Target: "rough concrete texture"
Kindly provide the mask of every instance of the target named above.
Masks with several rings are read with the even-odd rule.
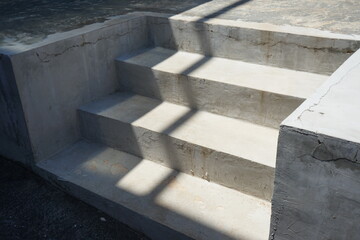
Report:
[[[316,0],[318,1],[308,0],[297,1],[289,0],[214,0],[190,9],[182,14],[193,16],[197,16],[211,18],[217,18],[253,22],[269,23],[277,25],[287,25],[319,29],[336,33],[353,34],[360,34],[360,30],[358,27],[360,23],[359,17],[360,13],[360,8],[358,0]]]
[[[360,148],[359,143],[352,143],[345,140],[334,138],[300,129],[283,126],[279,138],[279,143],[275,182],[275,188],[272,203],[272,219],[270,239],[282,240],[292,239],[296,240],[309,239],[338,239],[357,240],[360,235],[360,228],[357,220],[360,215],[360,198],[359,179],[360,169],[357,154]]]
[[[360,88],[358,78],[360,71],[360,52],[358,51],[340,67],[316,93],[309,98],[290,116],[283,122],[280,133],[273,200],[271,233],[272,239],[358,239],[360,235],[360,229],[357,220],[360,215],[360,193],[359,189],[360,159],[358,152],[360,151],[360,134],[358,125],[360,116],[356,103],[359,99],[358,89]]]
[[[190,108],[130,94],[116,94],[82,108],[77,116],[76,108],[121,89],[115,65],[115,58],[141,48],[159,46],[220,57],[300,70],[329,74],[359,47],[359,36],[345,35],[285,26],[278,26],[180,15],[169,18],[163,15],[138,13],[67,33],[52,36],[43,42],[22,48],[13,47],[0,50],[9,55],[24,115],[35,160],[44,171],[34,167],[41,174],[71,193],[112,214],[121,221],[131,220],[131,225],[156,237],[170,239],[172,235],[186,240],[188,236],[203,239],[254,239],[261,238],[268,233],[266,212],[261,206],[264,201],[244,194],[252,195],[266,200],[270,199],[273,186],[277,133],[275,129]],[[355,221],[350,222],[358,203],[356,183],[359,138],[357,125],[359,114],[355,111],[351,97],[356,95],[359,56],[358,52],[287,120],[281,129],[274,200],[273,209],[272,233],[275,238],[313,239],[345,236],[351,239],[358,234],[358,227],[347,228]],[[181,194],[178,188],[163,192],[157,200],[161,207],[153,205],[152,199],[135,197],[127,194],[149,184],[162,186],[157,172],[164,173],[167,168],[155,162],[185,171],[189,175],[179,174],[184,182],[176,186],[190,194]],[[81,137],[79,126],[85,137],[148,159],[145,169],[137,175],[136,167],[130,172],[120,166],[113,168],[107,165],[105,160],[125,161],[137,158],[108,148],[104,159],[94,145],[85,148],[90,151],[75,150]],[[131,177],[133,173],[144,181],[132,186],[130,181],[116,188],[118,178]],[[196,193],[201,193],[208,204],[204,206],[188,199]],[[210,180],[244,192],[239,192],[205,181]],[[323,224],[330,215],[335,223]],[[206,64],[200,62],[193,66],[193,71],[201,66]],[[124,207],[130,202],[135,210]],[[62,152],[49,161],[43,160]],[[223,202],[231,204],[221,209]],[[248,226],[257,226],[262,226],[259,230]],[[204,179],[194,178],[190,173]],[[119,192],[122,187],[128,190]]]
[[[101,24],[90,25],[79,30],[51,36],[42,42],[21,48],[13,47],[7,47],[0,50],[10,57],[22,107],[27,125],[34,161],[45,159],[75,142],[80,138],[75,110],[81,105],[119,90],[120,86],[116,73],[115,58],[135,50],[153,45],[167,45],[171,46],[175,43],[185,50],[201,51],[211,45],[211,50],[216,49],[218,55],[231,58],[237,56],[253,62],[253,56],[263,57],[265,52],[270,49],[275,53],[282,44],[261,49],[259,54],[252,53],[259,47],[258,42],[254,45],[251,41],[256,40],[264,31],[284,40],[285,45],[290,41],[299,41],[300,35],[293,34],[287,39],[288,34],[281,32],[271,33],[271,28],[248,28],[233,21],[226,20],[226,24],[220,20],[214,19],[211,23],[197,22],[190,22],[197,19],[179,16],[169,20],[166,15],[145,13],[139,13],[123,16]],[[304,63],[311,60],[321,58],[317,63],[306,63],[306,66],[319,67],[320,63],[325,64],[325,68],[320,70],[327,72],[336,67],[353,51],[357,48],[357,38],[352,36],[342,36],[336,40],[334,34],[320,32],[314,37],[310,34],[309,40],[301,44],[309,44],[307,48],[301,47],[297,48],[292,44],[287,45],[290,54],[293,47],[298,57],[290,60],[283,54],[274,54],[275,58],[269,57],[274,64],[288,63],[295,66],[298,61]],[[231,37],[241,37],[243,32],[251,40],[246,48],[235,46],[242,46],[241,42]],[[260,43],[267,43],[268,38],[261,39]],[[229,50],[220,46],[230,46]],[[210,28],[212,32],[202,31]],[[169,37],[171,41],[167,44]],[[209,44],[208,39],[212,39]]]
[[[151,30],[151,38],[155,46],[190,52],[198,53],[209,56],[221,57],[245,61],[254,63],[310,72],[330,75],[350,56],[360,47],[360,35],[349,35],[337,34],[316,30],[285,26],[277,26],[269,24],[260,24],[218,19],[209,19],[198,17],[191,17],[182,15],[178,15],[167,18],[158,14],[152,14],[147,17],[150,30]]]
[[[97,144],[82,141],[52,159],[40,162],[38,166],[44,171],[43,176],[55,179],[60,177],[61,181],[55,181],[67,191],[101,209],[154,239],[160,240],[181,239],[216,240],[220,239],[227,240],[233,239],[256,240],[268,238],[270,214],[270,203],[241,193],[174,170],[144,159]]]
[[[118,74],[122,88],[142,95],[187,106],[193,108],[227,116],[246,120],[258,124],[278,128],[281,122],[289,115],[328,78],[327,76],[266,66],[248,63],[240,61],[214,57],[208,57],[198,54],[159,48],[153,48],[128,56],[117,58]]]
[[[76,119],[76,108],[92,100],[116,91],[119,87],[116,75],[114,60],[117,56],[138,48],[145,47],[147,43],[145,19],[141,17],[133,17],[129,16],[101,26],[95,26],[96,30],[90,28],[75,34],[71,32],[67,34],[37,45],[29,46],[27,51],[12,49],[6,49],[10,51],[20,51],[9,54],[25,117],[35,161],[43,159],[53,154],[78,140],[80,136]]]
[[[23,167],[7,159],[0,158],[0,204],[1,208],[0,215],[0,240],[29,240],[33,239],[42,240],[64,240],[73,239],[112,240],[144,240],[148,239],[144,235],[139,233],[120,223],[106,214],[68,195],[50,184]]]
[[[127,93],[119,93],[85,106],[80,109],[81,124],[83,136],[86,138],[156,162],[192,175],[230,187],[267,200],[271,200],[273,179],[278,131],[274,129],[231,118],[200,111],[193,111],[189,108]]]
[[[357,90],[360,89],[359,75],[360,73],[360,51],[358,51],[345,62],[323,85],[294,112],[282,124],[296,128],[301,128],[310,131],[342,139],[353,142],[360,143],[360,130],[357,125],[360,121],[360,115],[357,109],[356,104],[360,101],[360,97]]]

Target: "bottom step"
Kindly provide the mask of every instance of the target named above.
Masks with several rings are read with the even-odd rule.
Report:
[[[154,239],[185,239],[190,238],[207,240],[212,239],[268,239],[270,223],[270,203],[242,193],[171,169],[105,146],[84,141],[80,141],[51,159],[38,163],[39,173],[73,195],[103,211]]]

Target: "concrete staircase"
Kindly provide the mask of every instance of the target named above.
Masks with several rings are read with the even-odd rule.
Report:
[[[278,131],[279,124],[327,79],[326,75],[282,68],[282,66],[268,66],[229,57],[187,52],[182,49],[164,48],[156,45],[115,59],[122,91],[85,105],[78,109],[79,125],[83,139],[48,160],[39,162],[38,166],[55,182],[77,197],[96,206],[118,219],[156,239],[269,239],[270,220]]]

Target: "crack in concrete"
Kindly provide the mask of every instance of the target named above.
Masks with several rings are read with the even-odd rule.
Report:
[[[301,121],[301,119],[304,113],[307,112],[314,112],[313,108],[319,105],[325,96],[330,92],[333,87],[341,83],[349,74],[352,71],[360,65],[360,63],[358,63],[347,71],[338,81],[330,85],[326,91],[322,96],[320,96],[319,100],[315,103],[314,103],[309,107],[308,108],[303,110],[297,118],[297,119]],[[323,114],[325,113],[320,113]]]
[[[356,150],[355,155],[354,153],[354,158],[352,159],[344,157],[339,157],[335,158],[333,157],[334,154],[329,151],[324,142],[319,139],[318,138],[319,143],[314,149],[310,155],[308,155],[317,160],[323,162],[333,162],[343,160],[351,162],[351,163],[360,164],[359,160],[357,158],[358,154],[360,150],[360,149]],[[326,152],[327,153],[331,154],[332,158],[331,156],[329,159],[322,159],[316,156],[315,156],[318,149],[323,146],[325,146]],[[308,154],[304,154],[306,155]]]
[[[50,62],[52,60],[49,58],[53,58],[59,56],[60,56],[69,51],[72,49],[86,46],[87,45],[94,45],[103,40],[105,40],[116,37],[120,37],[120,38],[132,32],[133,31],[128,31],[126,32],[117,34],[99,38],[94,41],[85,41],[84,36],[84,35],[81,36],[83,40],[80,44],[76,44],[66,48],[63,51],[55,53],[47,53],[45,52],[41,54],[38,52],[35,53],[37,57],[41,62],[46,63]],[[41,55],[44,55],[44,57],[41,57]]]
[[[338,158],[328,159],[320,159],[312,155],[308,155],[315,159],[322,162],[334,162],[342,160],[348,161],[352,163],[359,164],[360,164],[360,162],[356,160],[355,161],[351,159],[347,158],[341,158],[343,157]]]
[[[224,36],[239,42],[244,42],[244,41],[252,44],[256,46],[264,46],[268,45],[269,48],[273,47],[280,44],[290,45],[294,45],[305,49],[317,51],[326,51],[336,53],[342,53],[353,54],[358,48],[355,47],[354,49],[349,47],[339,49],[332,47],[308,47],[308,46],[292,42],[277,41],[272,43],[271,42],[270,40],[273,38],[271,34],[274,32],[267,32],[268,34],[267,39],[265,39],[269,41],[260,42],[257,42],[243,39],[239,39],[238,37],[231,36],[231,34],[226,34],[228,35],[221,34]],[[356,47],[360,47],[360,45]],[[264,33],[266,32],[265,30]]]
[[[305,131],[306,130],[302,131],[301,130],[301,129],[294,128],[286,126],[281,126],[281,131],[291,131],[305,136],[309,136],[318,137],[318,135],[314,133]]]

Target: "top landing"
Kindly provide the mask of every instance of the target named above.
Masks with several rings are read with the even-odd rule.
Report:
[[[360,20],[358,16],[360,15],[360,6],[358,0],[316,0],[318,1],[308,0],[297,1],[289,0],[276,1],[262,0],[213,0],[206,3],[199,5],[181,13],[182,15],[206,18],[217,18],[248,22],[267,23],[275,25],[284,25],[316,29],[336,33],[351,35],[360,35]]]

